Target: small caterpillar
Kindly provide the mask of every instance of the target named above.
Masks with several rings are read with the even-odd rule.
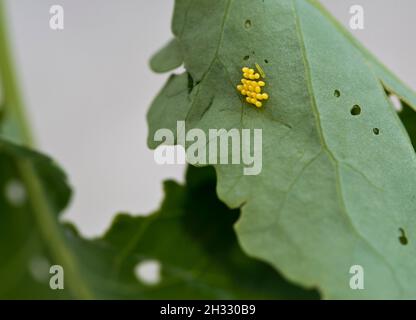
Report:
[[[264,71],[258,63],[255,63],[255,65],[260,74],[262,78],[266,78],[266,75]]]

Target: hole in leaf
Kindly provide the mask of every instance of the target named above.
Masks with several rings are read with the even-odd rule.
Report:
[[[334,96],[338,98],[341,96],[341,92],[339,90],[335,90],[334,92]]]
[[[397,112],[401,112],[403,109],[403,108],[402,104],[400,100],[397,96],[393,94],[389,94],[388,96],[392,104]]]
[[[245,28],[248,28],[246,29],[251,28],[252,24],[251,19],[250,21],[249,19],[245,21]]]
[[[373,128],[373,132],[375,135],[379,135],[380,133],[380,129],[378,128]]]
[[[247,55],[243,58],[245,61],[249,60],[250,56],[248,55]]]
[[[138,280],[140,281],[144,284],[149,286],[153,286],[159,284],[161,280],[161,264],[156,260],[144,260],[137,264],[134,269],[134,272]]]
[[[399,238],[399,240],[402,245],[406,245],[408,244],[408,240],[405,232],[403,228],[399,228],[399,230],[401,234]]]
[[[267,65],[269,63],[268,59],[265,59],[264,61]]]
[[[7,201],[8,199],[9,204],[15,207],[19,207],[23,206],[26,200],[26,190],[22,183],[18,180],[10,180],[6,185],[5,190],[5,194]]]
[[[47,283],[49,278],[50,263],[45,257],[41,256],[34,256],[29,262],[29,267],[28,265],[29,271],[30,273],[33,278],[40,283]]]
[[[361,107],[358,105],[354,105],[351,110],[351,115],[356,116],[360,115],[361,113]]]

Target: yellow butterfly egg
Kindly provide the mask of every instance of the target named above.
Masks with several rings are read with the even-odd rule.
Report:
[[[244,96],[247,103],[251,104],[260,109],[263,105],[262,100],[268,100],[270,96],[266,93],[262,93],[262,87],[266,87],[266,83],[264,82],[265,74],[261,68],[256,62],[256,71],[248,67],[244,67],[241,69],[243,73],[243,78],[241,79],[241,83],[236,86],[237,90]]]

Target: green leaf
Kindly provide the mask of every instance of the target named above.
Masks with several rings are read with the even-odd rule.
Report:
[[[302,290],[291,285],[284,280],[268,265],[247,257],[238,246],[232,227],[239,214],[238,210],[229,210],[215,197],[215,173],[206,169],[192,169],[188,177],[187,186],[181,186],[174,182],[165,182],[166,197],[160,210],[149,217],[134,217],[120,214],[104,237],[93,240],[83,239],[71,225],[64,227],[57,222],[58,213],[68,204],[70,193],[64,174],[49,158],[1,140],[0,145],[0,256],[0,298],[40,299],[83,298],[124,298],[135,299],[190,298],[194,299],[253,298],[277,299],[284,298],[319,298],[315,292]],[[156,285],[146,285],[137,278],[134,271],[138,264],[149,259],[159,261],[161,265],[161,282]],[[49,286],[49,267],[54,264],[63,265],[65,273],[65,290],[51,290]],[[41,203],[43,198],[47,199],[47,208]]]
[[[164,47],[157,53],[153,56],[150,62],[151,69],[155,72],[160,73],[164,73],[172,70],[177,68],[183,64],[183,59],[180,47],[178,42],[176,38],[174,38]]]
[[[373,72],[381,81],[387,91],[396,95],[403,101],[416,111],[416,92],[410,88],[405,84],[378,59],[355,38],[335,19],[331,15],[317,0],[308,0],[317,8],[321,11],[323,15],[331,21],[334,27],[346,37],[364,56],[371,68]]]
[[[318,287],[325,298],[416,298],[416,279],[413,275],[416,264],[416,239],[413,233],[416,228],[414,214],[416,207],[416,160],[414,151],[399,119],[388,100],[383,87],[369,60],[324,14],[308,1],[298,0],[263,1],[199,0],[187,2],[178,0],[175,14],[173,30],[182,30],[179,39],[188,73],[171,79],[154,102],[149,113],[149,146],[156,147],[153,135],[160,127],[176,131],[176,121],[185,120],[186,129],[246,128],[263,130],[263,170],[259,176],[243,176],[243,165],[215,165],[218,177],[218,196],[231,208],[241,207],[242,216],[235,226],[240,243],[248,254],[270,263],[290,280],[307,287]],[[245,103],[234,87],[240,82],[242,66],[253,66],[259,62],[267,75],[266,91],[271,97],[262,109],[257,109]],[[365,272],[365,290],[350,290],[350,270],[352,265],[362,265]],[[191,87],[185,78],[192,79]]]

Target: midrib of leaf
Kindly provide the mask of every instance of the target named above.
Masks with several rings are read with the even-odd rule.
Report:
[[[133,251],[141,239],[143,235],[151,224],[159,215],[159,214],[146,218],[148,219],[142,224],[140,226],[136,233],[133,236],[127,243],[123,249],[120,252],[114,259],[114,270],[118,276],[121,271],[121,269],[122,265],[126,259]]]
[[[44,243],[48,248],[51,254],[57,261],[63,265],[65,273],[66,283],[76,298],[92,299],[93,295],[82,279],[80,272],[79,272],[76,259],[67,245],[59,227],[58,227],[55,215],[49,204],[44,190],[33,166],[28,160],[16,159],[16,166],[19,174],[25,186],[32,208],[35,221]],[[25,113],[23,103],[15,75],[14,65],[8,40],[6,24],[7,23],[3,0],[0,0],[0,73],[4,89],[5,103],[12,120],[16,126],[20,135],[23,144],[29,147],[34,147],[34,141]]]
[[[403,286],[397,277],[391,264],[371,243],[364,235],[362,235],[356,227],[349,214],[345,204],[345,200],[343,196],[342,186],[340,178],[339,162],[330,149],[326,141],[321,122],[319,111],[318,109],[312,82],[311,69],[305,44],[303,32],[297,7],[296,0],[291,0],[292,6],[292,11],[295,19],[295,23],[302,54],[307,85],[308,93],[310,100],[311,107],[315,120],[322,147],[329,157],[334,166],[336,181],[336,186],[340,208],[344,215],[352,230],[356,235],[360,239],[366,243],[371,250],[384,261],[392,274],[392,275],[399,287],[401,296],[403,294]]]

